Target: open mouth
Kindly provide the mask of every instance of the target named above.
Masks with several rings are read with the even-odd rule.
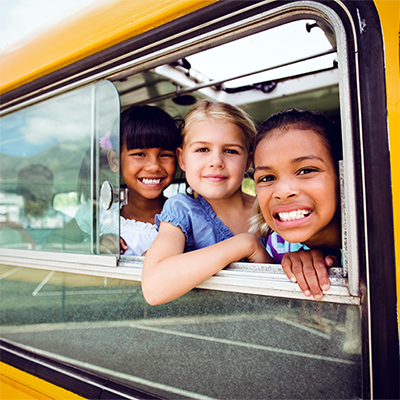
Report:
[[[139,178],[139,181],[147,185],[156,185],[161,183],[164,178],[151,179],[147,178]]]
[[[288,212],[284,212],[276,213],[274,216],[276,219],[282,222],[292,221],[295,220],[299,220],[303,218],[307,217],[314,211],[310,209],[308,210],[297,210]]]

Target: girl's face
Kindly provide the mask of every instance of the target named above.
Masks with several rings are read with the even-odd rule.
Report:
[[[123,144],[120,157],[121,173],[124,180],[128,187],[130,194],[141,196],[146,199],[154,199],[163,195],[163,191],[173,182],[175,174],[176,164],[175,152],[159,148],[135,149],[128,150]]]
[[[226,122],[218,122],[211,120],[205,120],[193,123],[185,137],[184,148],[178,148],[178,160],[182,169],[186,172],[186,178],[190,186],[194,190],[206,199],[225,199],[231,197],[240,189],[244,175],[249,166],[248,153],[246,149],[245,137],[242,129],[232,123]]]
[[[293,128],[283,132],[273,131],[257,145],[254,158],[256,190],[261,210],[266,221],[271,228],[287,241],[304,243],[310,247],[327,246],[331,243],[337,243],[340,238],[340,230],[339,223],[335,217],[339,202],[338,178],[334,163],[321,136],[311,130],[301,130]]]

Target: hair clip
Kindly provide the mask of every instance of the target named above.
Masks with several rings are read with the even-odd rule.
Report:
[[[111,131],[109,131],[101,138],[100,139],[100,147],[105,150],[113,150],[113,148],[112,144],[110,140],[110,137]]]

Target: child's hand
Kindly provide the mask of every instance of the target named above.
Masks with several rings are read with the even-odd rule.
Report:
[[[264,245],[253,235],[248,233],[244,233],[235,236],[236,240],[244,240],[249,242],[248,245],[249,252],[246,258],[248,262],[257,263],[274,263],[274,261],[271,257],[266,250]]]
[[[327,291],[330,287],[330,283],[326,267],[330,267],[336,264],[337,260],[335,256],[329,255],[325,257],[323,253],[319,250],[314,249],[312,250],[302,250],[295,252],[284,254],[282,261],[282,267],[288,278],[293,282],[297,282],[304,295],[308,296],[312,295],[316,301],[322,300],[323,295],[322,290]]]
[[[120,253],[123,254],[124,254],[125,251],[128,250],[128,247],[125,241],[121,236],[120,239]]]

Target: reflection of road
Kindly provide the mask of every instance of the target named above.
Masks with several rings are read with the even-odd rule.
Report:
[[[145,317],[145,304],[137,285],[117,287],[116,282],[107,282],[115,286],[68,287],[64,290],[51,282],[62,279],[55,272],[39,290],[37,289],[49,275],[49,271],[41,271],[35,282],[19,282],[20,293],[13,292],[14,304],[23,302],[33,312],[47,314],[47,320],[42,320],[40,324],[24,323],[23,316],[19,316],[22,326],[17,326],[18,320],[1,328],[1,337],[38,349],[42,353],[114,378],[120,381],[146,389],[156,394],[176,398],[189,397],[199,399],[216,398],[220,399],[327,398],[353,398],[359,396],[360,374],[359,357],[347,354],[343,351],[345,320],[340,315],[342,308],[337,305],[329,311],[339,310],[335,321],[323,316],[327,304],[304,310],[288,308],[288,301],[206,291],[195,292],[178,303],[148,309],[153,313],[151,318]],[[64,319],[71,322],[60,322],[50,310],[64,301]],[[7,279],[1,281],[0,292],[15,290],[15,282]],[[193,313],[202,309],[203,315],[189,315],[189,308]],[[107,321],[106,315],[111,315],[119,320]],[[208,297],[214,294],[215,298],[208,302]],[[257,310],[255,306],[256,301],[261,302]],[[92,312],[84,314],[88,307]],[[62,301],[62,292],[67,294]],[[318,316],[320,323],[314,322]]]

